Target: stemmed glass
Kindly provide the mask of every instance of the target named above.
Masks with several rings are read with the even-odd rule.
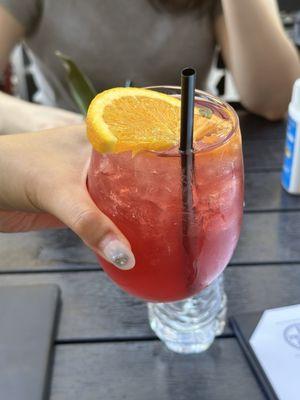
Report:
[[[99,257],[99,261],[111,279],[128,293],[148,301],[149,320],[152,328],[160,339],[172,350],[183,353],[201,352],[208,348],[213,341],[215,336],[221,333],[225,325],[226,307],[226,297],[223,285],[222,272],[230,260],[239,238],[242,219],[243,201],[243,164],[240,129],[236,113],[229,105],[217,98],[204,92],[195,90],[195,108],[207,118],[206,134],[194,145],[193,184],[192,188],[193,204],[188,216],[189,223],[188,232],[184,232],[182,200],[182,173],[178,148],[165,151],[142,151],[134,155],[130,152],[103,154],[93,151],[88,174],[88,189],[97,206],[115,223],[130,241],[136,260],[136,265],[132,270],[124,271],[118,269]],[[150,88],[180,98],[181,89],[177,87],[166,87],[160,86]]]

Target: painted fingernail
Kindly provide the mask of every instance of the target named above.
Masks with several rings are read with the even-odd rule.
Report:
[[[105,240],[105,239],[101,242],[100,246],[100,250],[102,254],[106,260],[114,265],[118,268],[124,270],[128,270],[133,268],[135,264],[135,258],[132,252],[123,242],[119,240],[114,238],[114,239]]]

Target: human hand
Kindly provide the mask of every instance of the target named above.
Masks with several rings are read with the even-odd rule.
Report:
[[[83,123],[83,115],[58,108],[45,106],[27,102],[0,92],[0,105],[1,109],[0,120],[0,133],[5,134],[11,134],[23,132],[30,132],[79,124]]]
[[[94,251],[119,268],[124,269],[133,268],[135,261],[129,242],[109,218],[104,215],[96,206],[89,195],[86,186],[87,171],[90,159],[91,147],[86,138],[85,131],[85,125],[81,125],[49,130],[41,132],[0,136],[0,232],[15,232],[68,226]]]

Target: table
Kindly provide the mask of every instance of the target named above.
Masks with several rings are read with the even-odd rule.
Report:
[[[63,306],[56,344],[51,400],[97,400],[101,399],[160,400],[216,400],[265,399],[228,325],[225,330],[208,351],[199,355],[178,355],[167,350],[148,327],[146,307],[143,302],[128,296],[110,282],[103,271],[99,269],[94,256],[70,230],[50,231],[0,235],[0,286],[7,285],[57,283],[62,289]],[[252,311],[300,302],[300,197],[288,196],[280,187],[280,174],[284,144],[285,126],[283,122],[271,123],[242,111],[240,117],[243,134],[246,177],[245,217],[240,242],[233,258],[225,273],[225,283],[229,301],[229,314]]]

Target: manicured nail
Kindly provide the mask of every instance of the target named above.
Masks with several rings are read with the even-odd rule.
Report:
[[[100,246],[100,250],[102,254],[106,260],[114,265],[118,268],[124,270],[128,270],[133,268],[135,264],[135,258],[131,250],[121,241],[117,239],[113,238],[114,239],[105,239],[101,242]]]

